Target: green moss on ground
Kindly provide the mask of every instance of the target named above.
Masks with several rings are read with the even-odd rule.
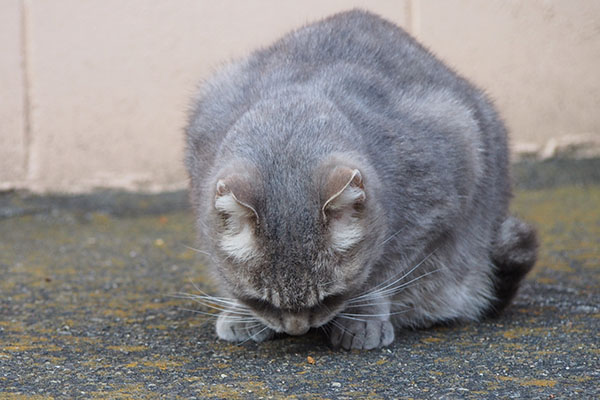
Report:
[[[480,398],[488,396],[554,397],[578,396],[599,397],[600,317],[600,185],[591,185],[519,190],[513,203],[513,211],[538,227],[542,244],[539,261],[511,308],[501,318],[474,324],[400,333],[392,347],[366,352],[332,351],[317,331],[303,337],[285,338],[258,345],[251,343],[238,346],[216,340],[211,322],[189,310],[202,310],[195,303],[169,296],[177,292],[195,292],[192,282],[205,291],[215,291],[200,256],[187,246],[194,247],[193,216],[183,208],[149,207],[147,198],[141,199],[152,212],[134,214],[93,211],[93,200],[88,209],[45,206],[42,199],[34,199],[43,211],[17,213],[0,221],[0,398],[179,398],[412,398],[435,397]]]

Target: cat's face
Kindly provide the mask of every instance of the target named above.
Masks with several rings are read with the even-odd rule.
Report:
[[[373,237],[372,228],[374,217],[366,183],[359,169],[346,166],[329,164],[319,169],[318,173],[299,184],[271,185],[249,168],[239,172],[228,173],[218,178],[214,188],[214,199],[211,222],[214,228],[215,252],[218,273],[225,283],[230,295],[249,308],[259,319],[273,330],[293,334],[304,334],[309,328],[323,326],[342,309],[346,300],[357,293],[369,275],[374,243],[378,239]]]

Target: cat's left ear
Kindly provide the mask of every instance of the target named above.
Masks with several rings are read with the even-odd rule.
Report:
[[[258,223],[258,214],[253,205],[253,192],[247,177],[235,174],[230,175],[218,180],[216,185],[215,204],[215,208],[221,212],[236,220],[237,224],[249,219],[254,219],[254,223]]]
[[[362,174],[359,170],[344,166],[336,166],[329,173],[324,184],[323,191],[325,200],[321,210],[323,216],[326,222],[330,218],[334,218],[343,214],[353,214],[355,210],[363,204],[366,198]]]

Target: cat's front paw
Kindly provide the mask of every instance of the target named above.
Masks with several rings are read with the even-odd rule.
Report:
[[[257,321],[241,322],[237,321],[226,314],[220,314],[216,323],[216,330],[217,334],[220,339],[232,342],[244,342],[250,340],[257,342],[262,342],[271,339],[274,335],[274,331],[261,323]]]
[[[394,330],[392,325],[389,320],[371,320],[361,321],[337,317],[331,325],[332,329],[330,336],[330,342],[335,347],[341,347],[347,350],[354,349],[362,349],[367,350],[389,345],[394,341]]]

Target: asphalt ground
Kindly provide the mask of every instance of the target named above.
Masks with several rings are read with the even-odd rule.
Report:
[[[500,318],[477,323],[414,331],[396,331],[396,341],[387,348],[370,351],[344,351],[331,349],[319,330],[300,337],[283,337],[261,344],[250,342],[238,345],[217,340],[212,323],[194,311],[208,311],[193,302],[171,296],[178,292],[215,291],[201,256],[189,248],[196,246],[192,215],[184,192],[149,195],[103,192],[82,196],[32,196],[22,193],[0,194],[0,399],[93,398],[134,399],[155,398],[249,398],[332,399],[355,398],[540,398],[600,398],[600,181],[600,159],[575,161],[523,162],[514,167],[516,190],[512,211],[538,227],[541,243],[539,262],[524,283],[512,306]]]

